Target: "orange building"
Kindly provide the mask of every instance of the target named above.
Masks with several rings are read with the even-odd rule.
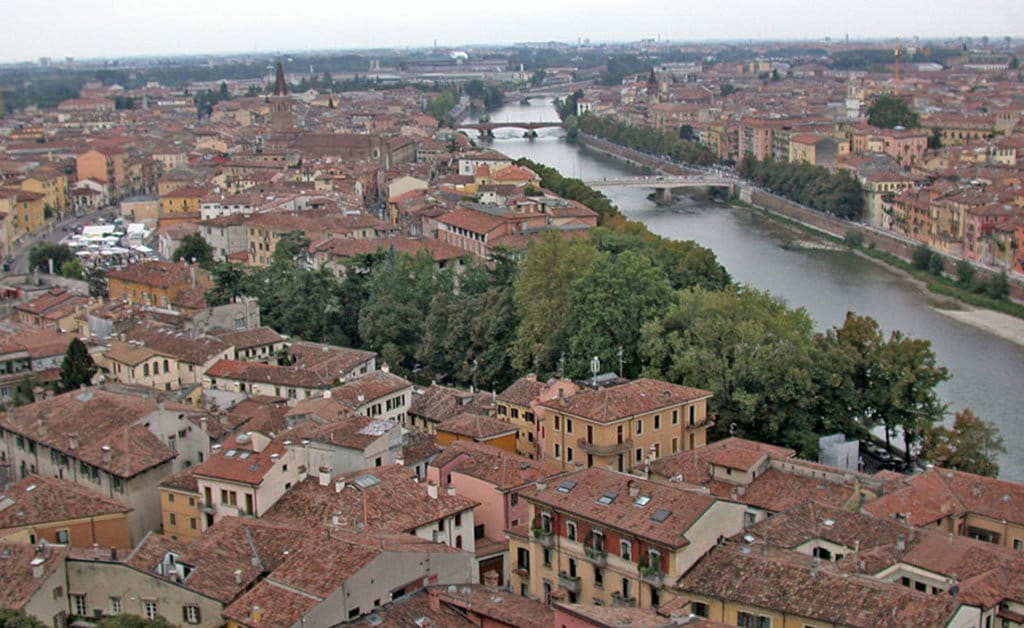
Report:
[[[164,535],[176,540],[187,540],[200,536],[203,528],[200,523],[200,494],[197,481],[193,472],[193,468],[188,468],[165,479],[160,484],[161,521]]]
[[[469,413],[461,413],[436,425],[436,441],[438,445],[443,447],[460,440],[469,440],[486,444],[501,450],[514,454],[516,453],[516,437],[518,433],[518,428],[506,421],[492,417]]]
[[[43,542],[90,549],[94,547],[126,549],[131,547],[128,520],[129,507],[70,481],[29,474],[24,478],[7,486],[0,496],[0,540],[37,544]]]
[[[76,157],[77,180],[92,178],[107,184],[110,188],[115,199],[120,199],[127,185],[128,173],[128,152],[122,149],[103,147],[95,147]]]
[[[163,261],[148,261],[130,265],[118,270],[111,271],[108,275],[108,292],[110,300],[118,300],[158,307],[167,307],[184,293],[195,288],[207,289],[212,286],[212,281],[208,272],[194,264],[190,265]]]

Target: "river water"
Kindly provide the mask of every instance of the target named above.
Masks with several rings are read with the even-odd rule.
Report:
[[[664,208],[647,199],[648,189],[610,188],[604,191],[627,217],[644,222],[652,231],[668,238],[693,240],[713,251],[735,280],[769,292],[793,307],[804,307],[821,330],[842,324],[848,310],[876,318],[886,334],[897,329],[909,336],[930,340],[939,363],[948,368],[953,377],[938,388],[941,398],[950,405],[950,414],[967,407],[999,427],[1008,452],[999,457],[1001,478],[1024,483],[1024,423],[1018,414],[1024,403],[1024,347],[950,318],[932,309],[933,300],[895,273],[850,252],[788,248],[799,235],[748,210],[684,198]],[[522,139],[522,130],[498,129],[488,145],[514,158],[525,157],[558,169],[563,175],[589,179],[640,174],[637,169],[590,150],[566,143],[562,129],[542,129],[535,140]],[[539,100],[530,105],[508,105],[490,114],[493,121],[558,121],[552,105]]]

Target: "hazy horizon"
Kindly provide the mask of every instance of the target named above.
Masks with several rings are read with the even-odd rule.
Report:
[[[64,0],[41,0],[34,3],[17,3],[5,9],[5,38],[0,41],[0,63],[35,61],[42,57],[104,58],[205,55],[264,54],[279,51],[298,53],[320,51],[423,48],[435,46],[450,48],[553,41],[570,43],[582,39],[605,43],[657,39],[682,43],[790,40],[813,41],[852,39],[945,39],[988,36],[994,41],[1024,34],[1024,3],[1019,0],[982,0],[968,7],[960,0],[867,1],[826,0],[810,3],[797,0],[715,2],[700,0],[666,6],[647,0],[626,3],[601,0],[584,3],[543,3],[538,0],[521,0],[513,5],[481,5],[460,0],[436,0],[424,16],[422,3],[406,0],[351,6],[320,0],[311,0],[298,7],[262,0],[222,0],[216,3],[182,0],[171,7],[127,0],[109,0],[100,11],[89,11]]]

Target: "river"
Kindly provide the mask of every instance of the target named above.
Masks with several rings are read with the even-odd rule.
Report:
[[[605,192],[627,217],[644,222],[652,231],[668,238],[693,240],[713,251],[735,280],[769,292],[793,307],[804,307],[821,330],[842,324],[848,310],[874,317],[887,333],[897,329],[909,336],[930,340],[939,363],[948,368],[952,377],[938,388],[951,413],[967,408],[999,427],[1008,453],[999,456],[1000,478],[1024,483],[1024,424],[1017,413],[1024,404],[1024,347],[938,313],[931,307],[933,300],[895,272],[850,252],[788,248],[799,235],[748,210],[684,198],[664,208],[647,199],[647,189],[611,188]],[[522,139],[522,130],[497,129],[494,140],[485,144],[514,158],[525,157],[558,169],[563,175],[591,179],[639,174],[639,170],[592,151],[566,143],[562,129],[540,129],[535,140]],[[538,100],[530,105],[509,104],[490,114],[493,121],[558,121],[552,104]]]

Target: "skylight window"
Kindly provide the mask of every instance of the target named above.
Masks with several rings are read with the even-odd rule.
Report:
[[[659,524],[664,522],[671,515],[671,511],[664,509],[658,509],[651,515],[650,519],[654,522]]]
[[[612,503],[616,498],[618,494],[612,491],[605,491],[599,499],[598,497],[597,503],[604,505],[608,505]]]
[[[248,468],[250,472],[255,472],[259,471],[259,465],[255,463],[251,465]]]
[[[567,479],[567,480],[562,481],[556,490],[562,493],[569,493],[577,484],[576,480]]]
[[[353,482],[359,489],[364,490],[373,486],[380,484],[381,480],[376,476],[372,474],[366,474],[355,479]]]
[[[243,450],[243,451],[239,452],[238,457],[239,459],[244,460],[251,456],[251,452]]]
[[[647,495],[639,495],[635,500],[635,505],[642,507],[646,506],[651,500],[651,496]]]
[[[235,456],[238,450],[234,449],[229,449],[225,454],[226,457],[231,458]]]

